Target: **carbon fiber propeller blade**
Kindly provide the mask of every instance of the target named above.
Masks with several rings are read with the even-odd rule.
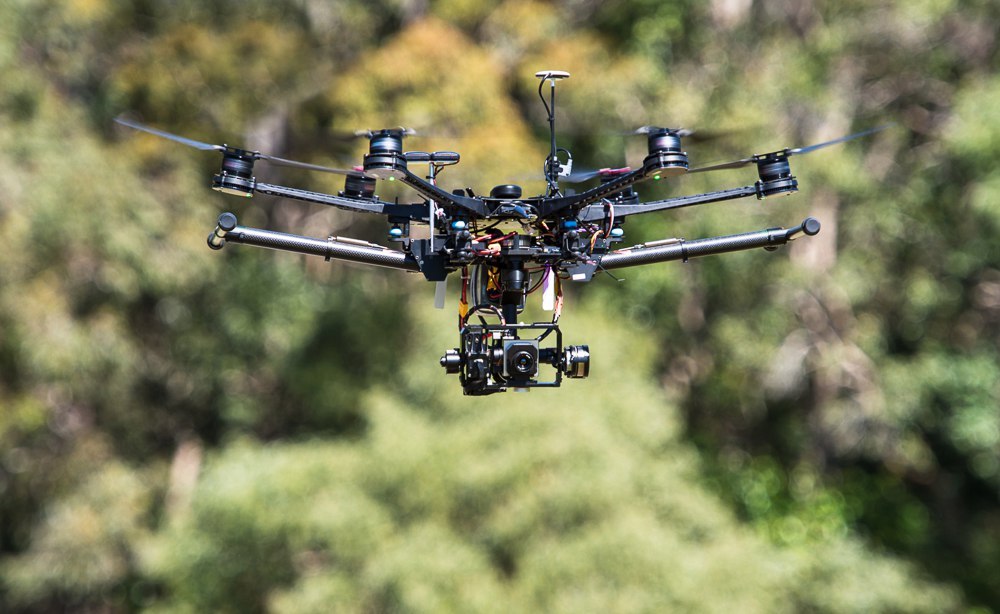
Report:
[[[892,124],[887,124],[824,142],[807,146],[791,149],[781,150],[772,153],[781,153],[782,150],[788,155],[799,155],[812,152],[822,148],[845,142],[866,136],[883,130],[892,126]],[[757,159],[770,154],[762,154],[723,163],[688,170],[688,174],[716,170],[739,168],[755,162]]]
[[[207,143],[199,141],[154,128],[126,118],[119,117],[114,120],[122,125],[180,143],[201,150],[212,150],[224,152],[235,148]],[[246,151],[256,159],[264,160],[273,164],[307,170],[325,172],[336,174],[354,176],[367,176],[362,171],[335,168],[296,161],[266,154],[256,151]]]
[[[209,150],[226,151],[225,146],[211,144],[198,141],[144,125],[129,119],[122,117],[118,117],[114,120],[120,124],[131,128],[145,132],[202,150]]]

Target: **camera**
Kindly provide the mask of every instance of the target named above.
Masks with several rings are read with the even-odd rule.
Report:
[[[504,374],[509,380],[531,378],[537,374],[539,353],[538,342],[534,340],[505,340],[503,346],[503,355]]]
[[[584,378],[589,375],[590,357],[589,349],[587,345],[563,346],[561,333],[556,323],[535,323],[537,324],[488,325],[467,324],[460,332],[460,347],[447,351],[439,362],[449,373],[458,374],[465,395],[484,395],[504,391],[508,389],[525,390],[535,387],[559,387],[563,377]],[[554,370],[553,378],[546,380],[538,379],[541,365],[551,366]],[[544,344],[551,336],[555,345]]]

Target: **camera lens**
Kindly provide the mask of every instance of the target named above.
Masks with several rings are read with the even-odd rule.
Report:
[[[526,350],[522,350],[515,353],[512,358],[511,361],[514,371],[520,374],[529,374],[535,372],[535,359],[531,352]]]
[[[504,376],[522,380],[531,378],[537,374],[538,368],[539,349],[536,341],[528,340],[507,340],[504,345],[503,360]]]

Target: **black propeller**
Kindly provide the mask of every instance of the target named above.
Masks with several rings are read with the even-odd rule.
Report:
[[[731,136],[735,133],[743,131],[739,129],[731,130],[698,130],[682,128],[674,128],[648,125],[629,131],[619,134],[626,135],[649,135],[653,134],[666,135],[683,138],[692,142],[708,142]]]
[[[361,171],[334,168],[291,160],[267,154],[257,151],[249,151],[225,145],[216,145],[195,140],[144,125],[123,117],[118,117],[114,120],[122,125],[168,139],[201,150],[213,150],[222,152],[226,154],[235,154],[244,159],[263,160],[278,165],[308,170],[325,172],[356,177],[368,177]]]
[[[764,154],[757,154],[737,160],[688,170],[688,173],[693,173],[717,170],[739,168],[753,163],[757,163],[780,157],[785,157],[808,153],[823,148],[869,135],[891,127],[892,124],[887,124],[828,141],[808,146],[781,150]]]
[[[696,134],[694,130],[689,130],[686,128],[666,128],[662,126],[643,126],[640,128],[623,133],[626,134],[641,134],[645,135],[656,134],[668,134],[681,137],[688,137]]]
[[[655,133],[660,133],[669,134],[680,137],[686,137],[691,136],[696,133],[690,129],[662,127],[653,125],[646,125],[631,131],[626,132],[627,135],[647,135]]]

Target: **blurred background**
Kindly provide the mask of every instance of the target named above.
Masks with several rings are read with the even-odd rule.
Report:
[[[997,32],[1000,4],[989,0],[828,1],[322,0],[8,0],[0,5],[0,610],[11,612],[821,611],[1000,611],[1000,240],[1000,85]],[[405,125],[427,132],[409,148],[459,150],[464,162],[441,175],[442,186],[486,189],[511,180],[537,192],[548,135],[533,73],[543,69],[568,70],[557,99],[559,138],[581,167],[620,166],[642,160],[644,139],[620,133],[649,123],[723,132],[723,138],[686,145],[693,166],[808,144],[894,121],[891,130],[794,160],[801,191],[795,198],[717,204],[628,220],[628,244],[672,236],[699,238],[821,219],[823,232],[772,254],[758,251],[634,269],[569,288],[563,322],[566,342],[591,344],[594,375],[556,390],[469,399],[436,362],[455,342],[456,282],[445,311],[432,310],[433,286],[415,276],[236,246],[212,253],[204,242],[220,211],[233,210],[248,225],[318,236],[385,237],[384,219],[262,197],[241,201],[207,189],[219,158],[114,125],[118,114],[201,140],[242,145],[286,157],[340,167],[357,163],[366,144],[336,139],[337,131]],[[649,199],[745,185],[757,179],[752,169],[687,176],[639,189]],[[258,165],[258,178],[332,193],[342,189],[342,178]]]

